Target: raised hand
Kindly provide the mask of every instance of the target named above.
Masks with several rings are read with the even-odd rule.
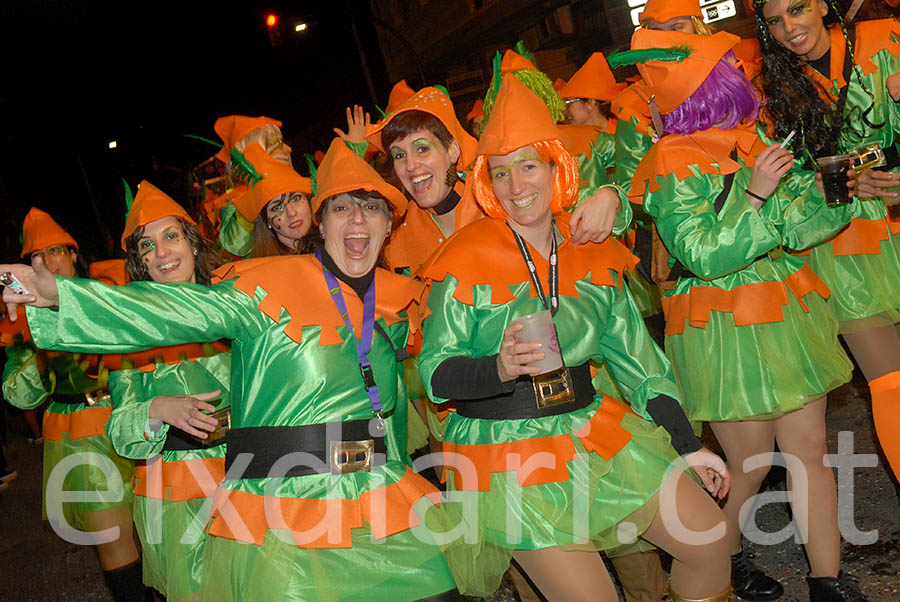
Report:
[[[362,143],[366,142],[365,136],[367,128],[371,125],[369,112],[364,112],[362,107],[358,105],[354,105],[352,111],[350,107],[346,107],[347,128],[346,132],[336,127],[332,131],[346,142],[357,143]]]

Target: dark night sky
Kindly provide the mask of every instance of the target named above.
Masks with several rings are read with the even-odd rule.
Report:
[[[196,165],[215,151],[210,146],[183,138],[185,132],[216,139],[212,126],[217,117],[229,114],[268,115],[284,122],[285,139],[294,147],[294,165],[303,166],[302,153],[326,147],[332,136],[331,127],[345,127],[344,107],[357,101],[374,112],[350,30],[347,6],[363,12],[357,20],[383,107],[389,88],[365,0],[330,0],[326,3],[268,0],[264,3],[197,0],[134,2],[99,0],[1,0],[0,5],[0,48],[3,58],[0,86],[0,134],[5,139],[0,160],[0,205],[2,209],[0,253],[8,258],[11,245],[17,253],[20,222],[32,204],[48,211],[75,236],[87,257],[105,259],[107,246],[97,220],[117,240],[124,222],[121,177],[134,184],[148,178],[178,199],[183,192],[179,169]],[[272,48],[263,21],[268,11],[280,13],[284,44]],[[310,21],[310,29],[301,36],[293,32],[294,20]],[[88,191],[89,183],[100,217],[95,217]],[[118,150],[108,150],[108,140],[118,140]]]

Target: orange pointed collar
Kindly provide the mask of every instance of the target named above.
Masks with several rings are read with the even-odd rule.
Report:
[[[660,188],[657,177],[664,178],[674,173],[680,181],[695,174],[689,168],[695,166],[704,174],[718,173],[724,175],[737,172],[742,166],[752,167],[756,157],[767,145],[757,137],[753,124],[747,124],[738,128],[727,130],[713,128],[687,135],[670,134],[655,144],[645,156],[636,170],[632,180],[631,201],[640,204],[645,192],[649,188],[650,192],[657,192]],[[733,160],[729,156],[735,149],[743,164]]]
[[[346,326],[329,294],[321,263],[312,255],[261,258],[227,264],[214,271],[214,282],[235,279],[234,287],[252,298],[258,286],[267,293],[257,308],[277,324],[282,320],[282,311],[289,313],[290,321],[283,327],[284,334],[299,344],[305,327],[319,327],[321,331],[319,341],[322,346],[339,344],[344,341],[337,330]],[[403,276],[376,267],[375,279],[376,295],[376,318],[381,318],[389,325],[402,321],[409,317],[411,333],[418,330],[417,311],[410,309],[421,296],[422,284]],[[362,332],[362,302],[351,288],[341,281],[341,287],[355,332]]]
[[[515,299],[510,287],[531,281],[529,272],[512,234],[505,220],[485,217],[456,233],[423,267],[419,275],[427,281],[443,281],[449,275],[458,281],[453,295],[456,300],[467,305],[474,305],[473,287],[477,285],[491,285],[491,304],[507,303]],[[559,247],[559,295],[578,297],[575,283],[589,276],[593,285],[621,287],[623,272],[633,269],[639,260],[612,236],[602,243],[577,246],[568,243],[570,214],[561,214],[556,217],[559,231],[566,239]],[[540,277],[546,281],[549,275],[549,262],[532,248],[531,253]],[[530,297],[537,297],[537,290],[531,285]],[[486,251],[490,259],[485,260]]]

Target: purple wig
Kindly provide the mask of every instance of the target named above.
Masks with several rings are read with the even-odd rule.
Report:
[[[715,66],[697,90],[676,109],[662,117],[664,126],[664,134],[674,133],[684,135],[708,129],[715,126],[725,129],[734,128],[743,121],[756,118],[759,108],[759,100],[752,85],[742,71],[728,61],[734,57],[733,52],[728,52]]]

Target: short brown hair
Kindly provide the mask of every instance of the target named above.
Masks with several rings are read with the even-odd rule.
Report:
[[[454,139],[446,127],[437,117],[425,112],[416,110],[409,110],[398,114],[392,118],[382,131],[382,146],[387,154],[390,155],[389,150],[390,145],[397,140],[413,134],[422,129],[426,129],[434,135],[447,150]]]

